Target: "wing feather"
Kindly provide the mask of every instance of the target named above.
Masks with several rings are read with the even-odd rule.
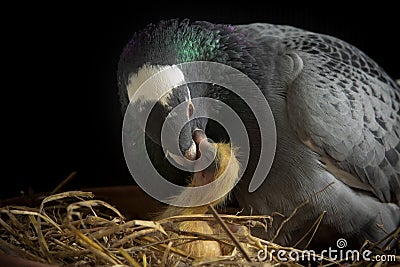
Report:
[[[376,197],[383,202],[393,202],[400,206],[400,88],[386,73],[379,65],[357,48],[339,39],[330,36],[310,32],[288,26],[279,26],[267,24],[253,24],[247,30],[249,35],[257,41],[268,40],[272,39],[282,44],[287,52],[297,54],[303,62],[303,68],[300,74],[288,85],[287,100],[289,121],[301,140],[311,140],[317,148],[334,159],[338,167],[358,178],[361,182],[371,187]]]

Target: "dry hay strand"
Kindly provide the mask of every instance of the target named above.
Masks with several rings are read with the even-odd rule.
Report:
[[[269,250],[282,250],[288,254],[292,251],[303,252],[298,249],[283,247],[271,242],[252,236],[249,229],[255,226],[268,228],[272,220],[271,216],[251,216],[221,215],[214,211],[210,214],[201,215],[175,216],[156,221],[134,220],[126,221],[123,215],[113,206],[103,201],[94,199],[94,195],[90,192],[70,191],[49,196],[44,198],[40,206],[36,208],[21,206],[7,206],[0,208],[0,252],[37,262],[46,263],[62,266],[245,266],[303,266],[296,262],[282,262],[275,255],[267,254],[267,261],[261,262],[257,256],[267,245]],[[219,243],[223,251],[223,256],[212,258],[199,258],[181,249],[181,245],[198,241],[215,241]],[[213,226],[215,230],[213,234],[183,231],[177,226],[181,223],[194,221],[205,222]],[[319,263],[327,266],[341,264],[333,261],[326,259]],[[234,225],[238,230],[233,233],[228,229]],[[353,263],[361,267],[365,263]]]

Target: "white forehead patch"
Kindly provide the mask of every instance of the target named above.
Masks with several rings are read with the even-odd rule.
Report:
[[[130,102],[135,94],[139,98],[143,97],[145,100],[152,101],[160,101],[160,104],[167,105],[168,98],[168,94],[167,92],[171,93],[171,89],[180,85],[184,82],[184,75],[182,71],[175,65],[171,66],[166,65],[166,66],[145,64],[139,68],[138,72],[130,75],[127,88],[128,95]],[[143,83],[148,80],[145,90],[138,90]],[[159,98],[166,93],[165,97]],[[161,72],[160,74],[156,75],[154,74]],[[153,77],[150,79],[148,78]]]

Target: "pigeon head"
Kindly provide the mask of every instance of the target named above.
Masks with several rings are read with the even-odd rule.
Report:
[[[161,144],[161,129],[167,117],[171,117],[172,127],[184,127],[178,130],[179,136],[168,136],[172,143],[178,137],[180,152],[190,159],[195,159],[197,154],[195,133],[199,130],[203,132],[207,132],[206,128],[208,121],[205,116],[201,118],[194,118],[197,111],[207,115],[207,105],[193,99],[201,97],[208,97],[223,101],[227,98],[228,92],[215,85],[207,83],[191,83],[185,84],[185,76],[178,64],[187,62],[200,61],[211,61],[225,64],[243,71],[250,67],[255,74],[256,66],[255,59],[251,57],[248,51],[248,45],[244,41],[245,37],[232,26],[211,24],[206,22],[195,22],[191,23],[187,20],[170,20],[162,21],[155,25],[151,24],[135,34],[122,52],[118,68],[118,76],[121,101],[124,111],[135,93],[147,80],[150,84],[137,104],[143,106],[151,106],[151,111],[145,126],[146,136],[150,138],[154,143]],[[184,105],[176,112],[170,112],[179,105]],[[171,88],[166,91],[160,90],[161,85],[165,88]]]

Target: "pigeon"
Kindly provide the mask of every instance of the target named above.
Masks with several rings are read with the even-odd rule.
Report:
[[[353,45],[332,36],[316,33],[290,26],[255,23],[244,25],[218,24],[202,21],[171,19],[152,24],[135,33],[122,52],[118,66],[118,82],[122,111],[126,110],[133,94],[144,81],[161,70],[187,62],[204,61],[221,63],[236,69],[245,74],[256,84],[269,105],[274,118],[276,130],[276,150],[272,165],[263,182],[257,190],[249,192],[249,186],[260,155],[260,130],[256,119],[249,108],[238,96],[218,85],[201,83],[177,86],[159,99],[150,98],[142,103],[153,102],[154,106],[145,129],[148,152],[154,164],[166,178],[176,183],[185,183],[174,178],[187,176],[168,162],[161,147],[160,130],[170,111],[179,104],[188,102],[186,111],[176,115],[176,123],[189,120],[179,135],[171,137],[179,141],[180,152],[189,159],[195,158],[198,146],[193,137],[194,131],[201,131],[214,141],[230,140],[222,126],[208,118],[189,119],[193,112],[207,112],[207,106],[197,106],[187,100],[203,97],[213,98],[230,106],[245,123],[250,143],[249,162],[240,180],[231,191],[244,214],[274,214],[271,227],[252,229],[254,234],[285,246],[321,248],[336,246],[336,240],[345,238],[348,248],[360,248],[365,241],[377,242],[398,229],[400,222],[400,87],[377,63]],[[170,80],[183,78],[177,70]]]

